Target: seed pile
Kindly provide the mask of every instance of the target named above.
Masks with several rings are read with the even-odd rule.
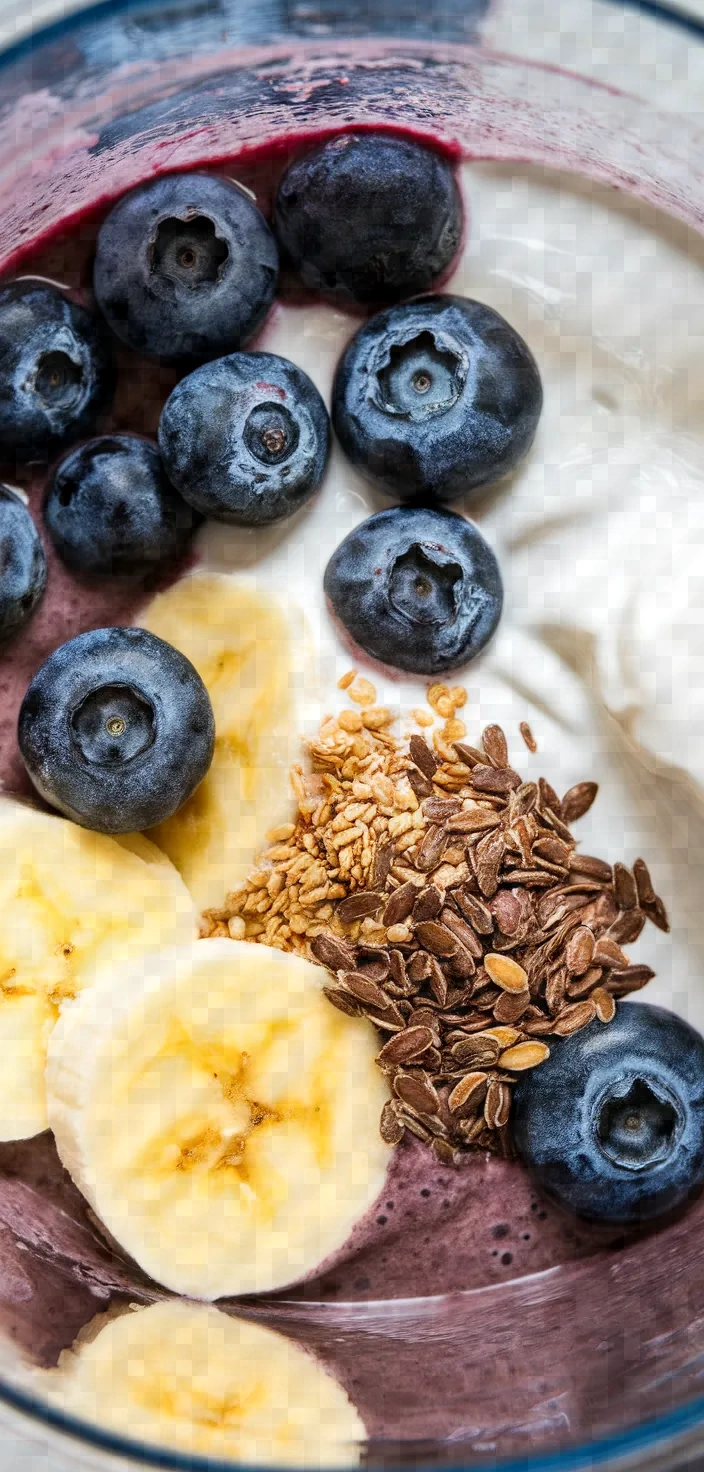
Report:
[[[378,1063],[388,1078],[391,1096],[382,1113],[381,1133],[392,1144],[408,1131],[431,1145],[440,1161],[450,1165],[469,1146],[510,1153],[511,1086],[517,1074],[546,1060],[550,1036],[566,1037],[595,1020],[611,1022],[616,999],[640,989],[655,974],[647,965],[631,965],[623,947],[637,939],[647,919],[667,931],[667,914],[641,858],[631,868],[579,853],[569,825],[587,813],[597,793],[596,783],[580,782],[560,799],[546,780],[524,782],[510,765],[506,737],[498,725],[487,726],[478,748],[465,743],[465,724],[456,716],[467,697],[461,687],[430,686],[430,710],[413,712],[417,725],[427,728],[440,716],[430,742],[416,732],[406,742],[390,734],[391,713],[376,706],[374,686],[351,673],[340,682],[357,706],[325,721],[310,748],[312,772],[292,771],[298,807],[297,821],[277,829],[259,867],[220,909],[205,913],[202,935],[222,934],[297,951],[316,960],[331,973],[326,995],[343,1013],[370,1018],[382,1036]],[[531,730],[524,722],[520,730],[527,748],[536,750]]]

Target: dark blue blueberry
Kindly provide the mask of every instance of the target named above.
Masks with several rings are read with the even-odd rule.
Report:
[[[186,801],[208,771],[214,748],[214,721],[209,695],[193,664],[171,645],[140,628],[114,627],[81,634],[58,648],[43,664],[29,686],[20,711],[18,729],[20,751],[34,786],[48,803],[81,825],[107,834],[146,829],[170,817]]]
[[[160,565],[183,557],[199,517],[169,482],[157,446],[130,434],[99,437],[70,452],[55,469],[49,481],[44,511],[46,526],[63,561],[76,572],[91,575],[121,575],[142,576]]]
[[[356,527],[337,548],[327,566],[323,585],[331,607],[356,645],[387,666],[422,675],[434,675],[466,663],[479,653],[497,628],[504,596],[500,572],[493,550],[473,523],[449,511],[418,507],[399,506],[375,514]]]
[[[332,414],[335,431],[348,458],[384,490],[406,501],[425,497],[444,503],[498,480],[517,465],[532,443],[542,407],[541,381],[535,360],[523,339],[500,315],[480,302],[442,294],[394,307],[375,316],[356,333],[339,362],[334,385]]]
[[[43,548],[30,513],[18,496],[0,484],[0,639],[4,640],[12,635],[29,619],[42,597],[46,586],[47,571]]]
[[[116,204],[99,231],[94,274],[95,296],[111,328],[126,345],[149,356],[172,361],[201,361],[238,348],[256,332],[273,301],[278,269],[278,254],[275,239],[255,203],[236,185],[221,178],[192,173],[157,178],[131,191]]]
[[[452,168],[446,159],[416,142],[382,134],[342,134],[296,160],[280,181],[273,223],[282,249],[306,286],[343,302],[381,305],[426,290],[446,271],[457,251],[462,235],[462,202]]]
[[[604,1027],[598,1020],[566,1039],[551,1041],[551,1055],[546,1062],[520,1079],[514,1095],[514,1135],[518,1150],[545,1190],[567,1209],[593,1219],[628,1224],[644,1222],[684,1203],[694,1188],[704,1181],[704,1040],[691,1026],[667,1011],[651,1004],[619,1004],[614,1022]]]
[[[109,338],[101,319],[72,302],[57,287],[31,280],[12,282],[0,290],[0,459],[39,459],[93,430],[102,411],[108,406],[114,387],[114,366]]]
[[[275,522],[292,514],[312,496],[321,481],[329,451],[329,420],[323,400],[308,375],[286,359],[269,353],[240,353],[201,366],[177,385],[163,408],[159,428],[159,445],[169,476],[185,498],[201,512],[216,519],[247,526]]]

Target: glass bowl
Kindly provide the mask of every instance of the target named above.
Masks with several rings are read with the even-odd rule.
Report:
[[[284,157],[289,148],[351,126],[398,129],[441,144],[458,159],[532,168],[535,178],[579,177],[624,194],[704,235],[704,136],[689,122],[557,68],[478,50],[471,44],[481,8],[442,3],[423,16],[399,2],[359,16],[346,7],[296,5],[288,12],[274,0],[257,7],[204,0],[125,5],[108,1],[19,43],[2,57],[2,111],[0,117],[0,271],[20,274],[31,250],[69,229],[89,234],[96,217],[116,196],[159,171],[236,165],[239,179],[262,182],[261,161]],[[596,1281],[588,1256],[477,1287],[431,1292],[408,1299],[373,1292],[345,1300],[309,1291],[236,1305],[239,1313],[287,1334],[316,1353],[351,1392],[377,1382],[396,1415],[370,1414],[369,1464],[518,1469],[682,1465],[704,1449],[704,1397],[700,1396],[704,1343],[704,1260],[693,1230],[701,1205],[692,1214],[637,1243],[615,1246]],[[149,1466],[229,1472],[237,1465],[181,1456],[81,1422],[54,1410],[33,1387],[27,1362],[50,1363],[57,1327],[65,1345],[105,1302],[140,1300],[132,1278],[112,1259],[73,1189],[61,1182],[48,1136],[34,1145],[0,1145],[0,1167],[12,1205],[0,1222],[0,1251],[6,1283],[0,1389],[7,1429],[47,1442],[52,1457],[99,1467]]]

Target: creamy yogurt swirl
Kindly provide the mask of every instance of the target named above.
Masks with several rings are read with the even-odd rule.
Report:
[[[691,230],[610,188],[536,168],[468,163],[461,169],[468,224],[463,254],[446,290],[476,297],[502,312],[525,337],[539,362],[546,400],[534,447],[515,475],[479,500],[454,505],[478,521],[500,557],[506,589],[505,613],[496,640],[463,676],[471,694],[464,714],[471,740],[489,720],[505,725],[516,766],[528,776],[543,771],[560,791],[587,776],[600,782],[600,799],[580,827],[583,850],[629,861],[643,853],[672,915],[673,936],[656,936],[650,926],[630,952],[659,969],[648,995],[704,1028],[704,953],[699,916],[704,878],[704,743],[701,738],[704,676],[704,241]],[[260,532],[206,525],[201,549],[209,565],[248,573],[259,585],[285,589],[304,605],[318,637],[321,662],[310,689],[329,691],[351,662],[325,612],[321,579],[329,555],[354,524],[390,503],[352,470],[336,446],[321,494],[292,521]],[[334,365],[357,322],[331,307],[278,305],[255,347],[287,355],[310,374],[329,404]],[[380,698],[406,718],[422,697],[423,685],[377,679]],[[522,719],[530,721],[540,746],[536,757],[524,751],[517,727]],[[320,714],[316,699],[310,698],[311,725]]]

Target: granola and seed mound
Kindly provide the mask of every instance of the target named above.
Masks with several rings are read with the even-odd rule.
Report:
[[[431,1145],[442,1164],[471,1147],[510,1153],[511,1087],[520,1071],[539,1065],[549,1054],[549,1038],[569,1036],[596,1019],[608,1025],[615,1013],[615,1000],[642,988],[655,973],[646,965],[632,965],[622,947],[636,940],[648,918],[661,929],[669,929],[664,904],[654,891],[646,863],[638,858],[632,869],[579,853],[569,825],[585,814],[593,803],[598,787],[592,782],[577,783],[561,800],[545,779],[525,783],[510,765],[505,733],[496,724],[485,728],[479,747],[468,745],[458,711],[466,702],[466,691],[433,684],[427,693],[431,710],[414,712],[418,732],[405,741],[390,734],[391,712],[376,705],[376,690],[352,671],[340,681],[354,707],[326,719],[310,748],[311,772],[295,767],[291,775],[299,809],[296,818],[270,835],[271,844],[258,867],[220,909],[203,916],[202,935],[227,935],[298,952],[327,967],[329,1002],[350,1015],[366,1015],[380,1031],[379,1065],[388,1078],[391,1096],[382,1113],[381,1134],[389,1143],[399,1142],[406,1130]],[[528,749],[536,749],[529,726],[520,727]]]

